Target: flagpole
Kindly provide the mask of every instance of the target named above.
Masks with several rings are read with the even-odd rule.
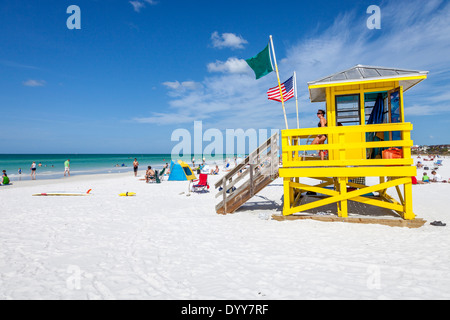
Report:
[[[299,111],[298,106],[297,89],[297,84],[296,73],[294,70],[294,90],[296,102],[297,121],[297,127],[299,130]]]
[[[272,35],[270,35],[270,41],[272,49],[273,56],[274,58],[275,66],[277,77],[280,93],[283,111],[284,113],[285,122],[286,126],[286,129],[290,129],[288,127],[288,123],[285,109],[284,100],[281,85],[278,68],[276,58],[273,42]]]

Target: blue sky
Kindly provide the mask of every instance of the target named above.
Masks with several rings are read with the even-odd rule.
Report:
[[[406,119],[414,125],[413,137],[415,144],[450,144],[450,1],[329,1],[301,1],[229,0],[225,1],[137,0],[94,0],[48,1],[3,0],[0,5],[0,106],[2,123],[0,127],[0,153],[169,153],[176,143],[170,140],[174,129],[182,128],[193,131],[194,120],[203,121],[203,128],[232,129],[284,128],[284,120],[281,105],[267,99],[266,90],[276,85],[275,73],[256,81],[251,69],[242,61],[263,50],[272,34],[282,81],[297,72],[301,127],[315,127],[317,120],[314,112],[324,105],[310,102],[306,83],[360,64],[430,71],[429,78],[405,94]],[[66,25],[67,7],[75,4],[81,8],[81,30],[69,30]],[[365,12],[370,4],[381,7],[381,30],[370,30],[365,26],[369,15]],[[296,126],[295,102],[286,103],[290,127]]]

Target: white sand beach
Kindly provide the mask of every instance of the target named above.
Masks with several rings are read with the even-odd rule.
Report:
[[[443,227],[431,226],[430,222],[438,220],[448,224],[450,183],[439,183],[413,186],[415,215],[428,221],[422,228],[414,229],[377,225],[311,221],[278,221],[266,219],[266,215],[280,213],[283,189],[281,179],[276,180],[236,213],[224,216],[215,214],[216,192],[213,185],[221,176],[209,176],[210,193],[187,195],[189,183],[164,181],[160,184],[148,184],[139,180],[145,172],[141,170],[137,179],[132,173],[84,176],[53,180],[20,181],[11,186],[0,186],[0,299],[262,299],[282,300],[299,299],[450,299],[450,225]],[[92,188],[90,197],[32,197],[34,193],[57,191],[84,192]],[[446,179],[450,179],[450,158],[446,158],[438,172]],[[136,197],[118,197],[121,192],[136,192]],[[419,178],[424,170],[418,170]]]

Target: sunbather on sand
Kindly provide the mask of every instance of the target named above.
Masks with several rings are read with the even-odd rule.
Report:
[[[148,169],[147,169],[145,178],[147,183],[151,180],[154,180],[155,178],[155,174],[154,170],[152,170],[151,166],[148,166]]]
[[[413,175],[412,179],[412,183],[413,185],[422,184],[429,184],[429,182],[425,182],[421,180],[419,180],[415,177]]]
[[[442,178],[441,175],[437,173],[437,172],[433,170],[432,172],[432,176],[431,177],[430,182],[441,182],[446,183],[447,181]]]
[[[216,169],[214,170],[211,169],[211,170],[210,174],[213,175],[217,175],[219,173],[219,169],[217,165],[216,164]]]
[[[3,172],[2,179],[0,185],[2,184],[4,185],[8,185],[10,184],[10,180],[6,173],[7,172]]]

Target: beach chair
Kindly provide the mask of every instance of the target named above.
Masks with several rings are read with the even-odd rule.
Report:
[[[155,178],[154,182],[158,184],[161,183],[160,174],[158,170],[155,170]]]
[[[442,166],[442,160],[437,160],[434,164],[434,166]]]
[[[160,176],[158,170],[153,171],[155,172],[155,176],[149,179],[148,183],[161,183]]]
[[[194,183],[192,187],[192,191],[195,192],[205,191],[205,189],[209,189],[210,186],[209,185],[207,179],[208,179],[208,175],[206,174],[200,174],[199,177],[199,179],[191,181]]]
[[[223,169],[224,172],[228,172],[231,171],[231,167],[229,161]]]
[[[161,182],[162,181],[164,180],[165,172],[166,168],[164,167],[159,174],[159,178]]]
[[[156,183],[161,183],[161,173],[158,173],[157,171],[156,176]]]

